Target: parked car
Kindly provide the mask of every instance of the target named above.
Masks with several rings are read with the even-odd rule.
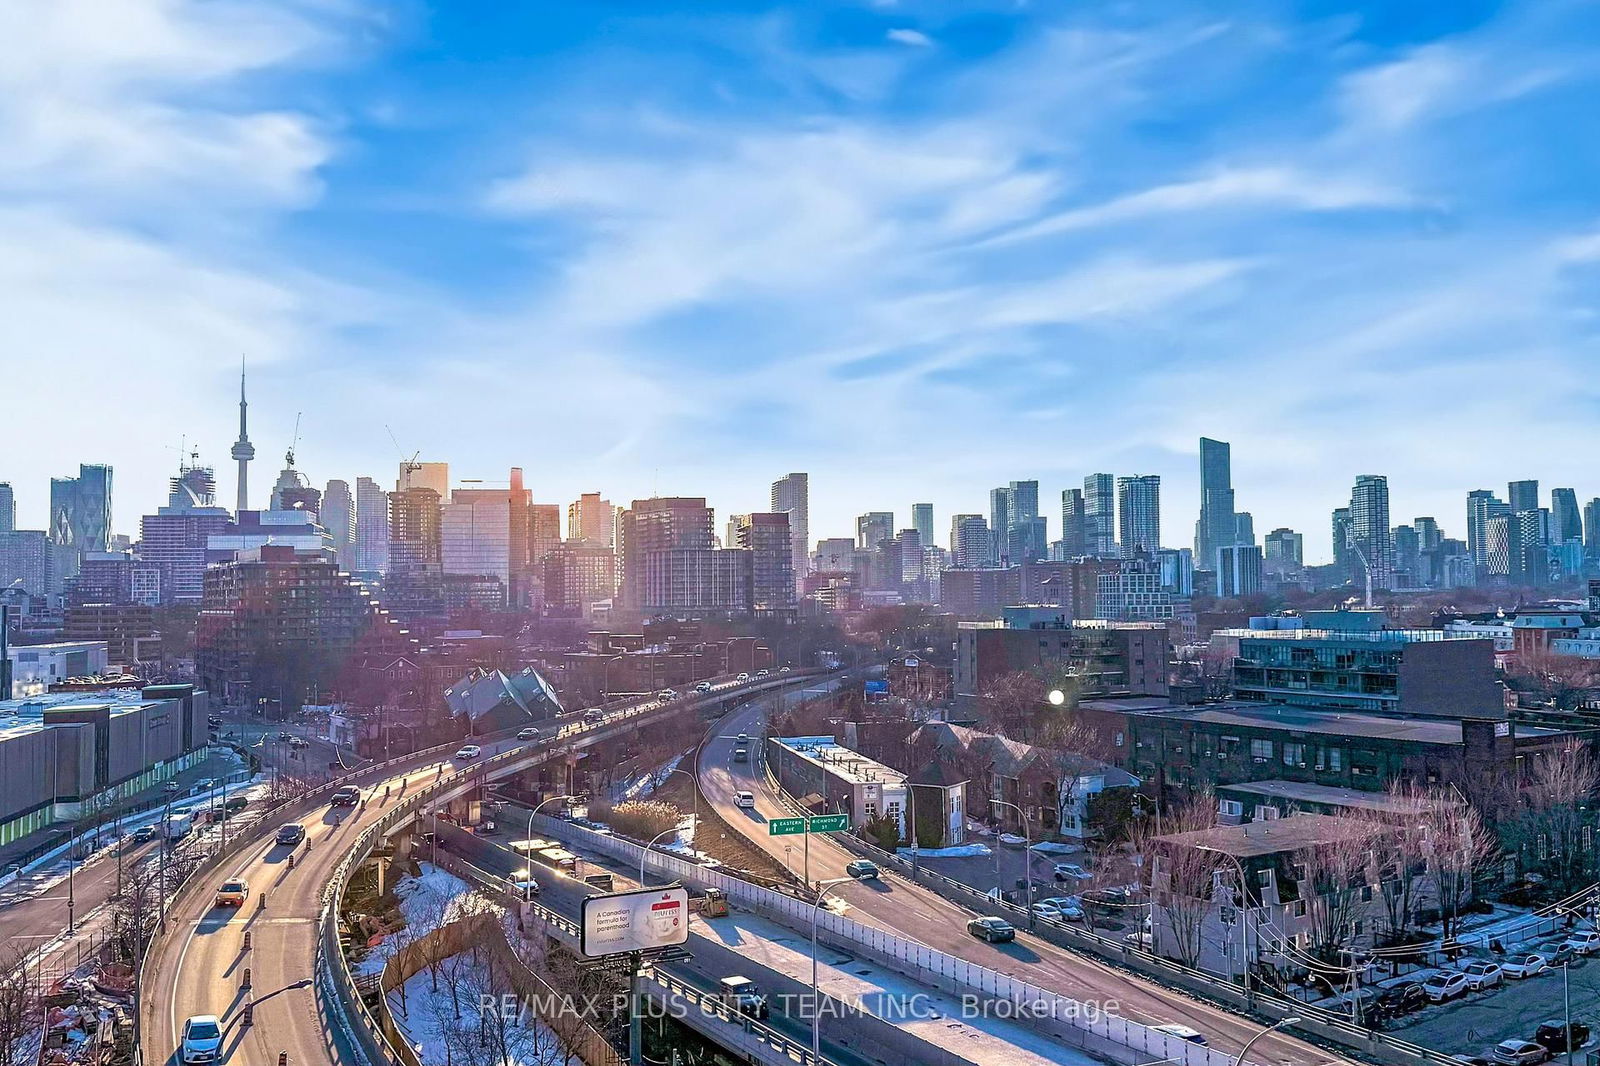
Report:
[[[468,744],[463,746],[454,753],[454,758],[458,760],[472,760],[478,758],[481,754],[481,746],[474,744]]]
[[[180,1057],[183,1062],[188,1064],[213,1062],[219,1057],[222,1040],[222,1032],[217,1016],[202,1015],[189,1017],[184,1023],[181,1038]]]
[[[1549,1056],[1549,1051],[1542,1045],[1527,1040],[1512,1039],[1500,1042],[1493,1049],[1492,1056],[1495,1062],[1507,1066],[1533,1066],[1546,1060]]]
[[[1414,981],[1407,981],[1379,989],[1377,1005],[1384,1013],[1392,1015],[1410,1013],[1426,1005],[1428,998],[1422,984]]]
[[[865,859],[857,859],[846,864],[845,871],[848,876],[859,879],[877,879],[880,875],[879,867],[873,862]]]
[[[1501,966],[1507,977],[1519,979],[1532,977],[1547,971],[1550,965],[1549,960],[1543,955],[1536,953],[1522,955],[1518,955],[1508,958]]]
[[[1208,1044],[1205,1036],[1198,1031],[1190,1027],[1176,1023],[1166,1023],[1149,1027],[1154,1031],[1165,1033],[1202,1046]]]
[[[1153,950],[1153,937],[1150,931],[1137,931],[1124,936],[1124,942],[1134,947],[1148,951]]]
[[[1570,932],[1560,946],[1569,948],[1578,953],[1588,955],[1600,951],[1600,932],[1592,930]]]
[[[1070,880],[1091,880],[1094,876],[1084,869],[1082,865],[1074,863],[1055,863],[1053,867],[1053,877],[1058,882]]]
[[[300,843],[305,837],[305,827],[298,823],[290,822],[280,827],[275,835],[276,842],[281,845],[294,845]]]
[[[529,726],[521,729],[516,735],[516,739],[525,741],[541,739],[541,730],[536,726]]]
[[[163,791],[167,793],[175,793],[179,791],[179,787],[178,782],[168,780],[163,786]]]
[[[1054,906],[1063,921],[1082,921],[1085,917],[1082,902],[1076,897],[1050,897],[1039,902]]]
[[[1466,974],[1454,971],[1437,971],[1423,982],[1423,990],[1431,1002],[1441,1003],[1468,993],[1470,987]]]
[[[1043,900],[1034,903],[1031,909],[1033,914],[1036,918],[1059,922],[1065,920],[1059,907],[1053,903]]]
[[[1492,962],[1474,962],[1466,965],[1462,971],[1467,978],[1469,986],[1476,991],[1494,987],[1499,985],[1503,982],[1504,974],[1500,965]]]
[[[1553,1054],[1566,1052],[1569,1048],[1568,1035],[1561,1020],[1547,1020],[1540,1024],[1533,1038],[1535,1042],[1544,1047]],[[1590,1028],[1586,1023],[1576,1020],[1571,1022],[1570,1037],[1570,1047],[1575,1049],[1584,1045],[1590,1037]]]
[[[978,917],[968,921],[966,927],[969,934],[992,943],[1015,941],[1015,928],[1009,922],[997,917]]]

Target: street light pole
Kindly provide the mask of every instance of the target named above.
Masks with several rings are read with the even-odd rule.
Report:
[[[669,772],[682,774],[688,777],[691,782],[693,806],[693,820],[691,825],[693,833],[697,836],[699,819],[698,814],[699,787],[697,776],[690,771],[674,766]],[[698,852],[698,848],[691,844],[691,850]]]
[[[1035,916],[1033,908],[1033,885],[1031,871],[1031,836],[1024,811],[1017,804],[1002,800],[991,800],[992,804],[1011,808],[1017,811],[1023,832],[1025,845],[1024,856],[1024,866],[1026,889],[1026,900],[1025,905],[1028,917],[1028,925],[1031,930],[1035,925]]]
[[[820,994],[818,964],[818,922],[821,905],[829,889],[853,879],[845,877],[819,881],[816,886],[816,894],[812,907],[811,934],[811,965],[812,1011],[811,1058],[808,1066],[817,1066],[820,1062]]]
[[[639,875],[638,882],[641,888],[645,887],[645,863],[651,848],[657,842],[666,836],[677,832],[679,827],[675,826],[658,834],[647,843],[641,853]]]
[[[1247,923],[1252,910],[1249,899],[1248,879],[1242,865],[1236,857],[1229,853],[1208,847],[1201,847],[1200,850],[1221,856],[1232,862],[1239,875],[1239,923],[1240,929],[1242,981],[1248,1004],[1253,1010],[1253,988],[1250,972],[1251,961]],[[1152,936],[1151,951],[1155,947]]]
[[[1246,1043],[1234,1060],[1234,1066],[1242,1066],[1245,1054],[1253,1043],[1261,1037],[1284,1026],[1298,1023],[1301,1019],[1297,1016],[1289,1016],[1275,1022],[1253,1035]]]

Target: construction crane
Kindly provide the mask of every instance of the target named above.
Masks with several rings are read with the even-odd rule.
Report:
[[[286,453],[286,468],[292,469],[295,464],[295,450],[298,442],[302,413],[297,411],[295,427],[291,443]]]
[[[1348,547],[1355,551],[1361,563],[1365,579],[1364,596],[1364,607],[1370,610],[1373,606],[1373,582],[1370,562],[1365,552],[1357,540],[1347,534],[1346,539]]]
[[[400,481],[396,488],[403,488],[408,475],[421,470],[421,465],[418,461],[420,454],[420,450],[416,451],[409,459],[405,458],[403,450],[388,424],[384,427],[388,433],[400,459]]]

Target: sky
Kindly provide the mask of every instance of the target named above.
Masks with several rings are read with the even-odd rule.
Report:
[[[1201,434],[1232,441],[1237,500],[1261,533],[1284,524],[1305,532],[1309,559],[1328,557],[1328,516],[1360,473],[1388,474],[1395,522],[1429,514],[1463,537],[1465,492],[1529,476],[1599,497],[1600,9],[1589,3],[1019,3],[815,0],[804,4],[282,0],[14,0],[0,7],[0,233],[0,368],[7,423],[0,478],[14,483],[22,527],[44,526],[49,479],[92,461],[114,465],[116,529],[134,534],[187,447],[215,466],[230,501],[239,363],[248,365],[258,506],[300,421],[297,464],[312,481],[393,476],[401,456],[450,461],[454,476],[495,481],[520,464],[538,501],[706,494],[720,515],[766,508],[769,482],[792,469],[811,473],[812,536],[850,535],[855,514],[933,501],[941,542],[953,512],[986,512],[989,487],[1034,478],[1057,537],[1059,492],[1092,472],[1162,474],[1164,542],[1192,543]]]

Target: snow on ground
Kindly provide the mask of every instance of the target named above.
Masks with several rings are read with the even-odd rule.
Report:
[[[902,847],[897,849],[897,855],[909,857],[914,854],[919,857],[927,858],[983,857],[992,855],[992,848],[982,843],[969,844],[939,848],[922,848],[918,849]]]
[[[1030,850],[1047,854],[1070,854],[1085,850],[1081,844],[1047,841],[1033,844]]]
[[[1027,844],[1026,838],[1017,835],[1005,833],[1000,833],[999,840],[1002,845],[1014,847]]]
[[[365,956],[351,967],[357,975],[374,975],[382,972],[389,959],[402,945],[450,922],[482,911],[498,909],[498,904],[474,890],[473,886],[442,868],[422,862],[420,875],[403,879],[393,890],[405,923],[406,934],[402,936],[391,935],[372,947]]]
[[[494,986],[485,966],[476,964],[468,953],[442,963],[444,971],[437,979],[426,968],[406,981],[403,994],[398,988],[388,994],[387,1002],[398,1029],[414,1045],[424,1066],[444,1066],[448,1063],[483,1061],[480,1041],[487,1036],[493,1048],[504,1038],[506,1057],[500,1066],[562,1066],[567,1057],[556,1035],[535,1018],[533,1011],[513,1007],[500,1014],[479,1015],[479,994],[487,994],[497,998],[502,990]]]
[[[608,794],[613,804],[647,797],[663,786],[670,775],[679,765],[687,753],[680,753],[654,770],[613,784]]]

